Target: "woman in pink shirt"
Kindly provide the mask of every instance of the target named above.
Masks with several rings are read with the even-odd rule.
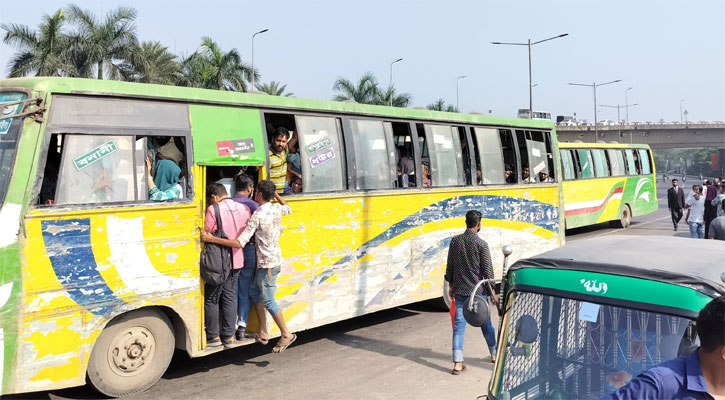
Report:
[[[235,342],[235,337],[237,314],[237,281],[240,271],[244,264],[243,248],[232,248],[232,272],[224,283],[220,285],[205,284],[205,322],[207,342],[207,346],[216,347],[223,345],[227,347],[233,346]],[[217,204],[219,208],[221,223],[225,235],[229,238],[238,238],[245,229],[250,218],[250,212],[247,206],[234,201],[229,197],[225,187],[218,183],[213,183],[208,186],[209,206],[206,213],[205,222],[205,230],[212,233],[217,229],[216,222],[216,216],[213,205]],[[219,325],[219,313],[221,309],[221,331]]]

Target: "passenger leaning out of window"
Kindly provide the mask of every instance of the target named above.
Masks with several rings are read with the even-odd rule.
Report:
[[[164,201],[183,198],[181,185],[179,183],[179,178],[181,173],[181,169],[174,161],[166,159],[159,160],[156,164],[156,173],[155,177],[151,177],[151,161],[146,157],[147,175],[147,182],[149,189],[149,199],[155,201]]]

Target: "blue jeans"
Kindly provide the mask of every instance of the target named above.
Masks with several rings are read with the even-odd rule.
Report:
[[[250,294],[252,283],[255,277],[256,265],[256,248],[253,244],[243,247],[244,265],[240,272],[238,280],[237,301],[237,325],[241,328],[246,328],[251,303]]]
[[[690,233],[690,237],[693,238],[697,238],[701,239],[704,238],[703,229],[703,223],[701,222],[689,222]]]
[[[453,351],[453,362],[463,362],[463,349],[465,328],[467,324],[463,315],[463,309],[470,298],[469,296],[463,296],[455,294],[455,309],[456,307],[453,330],[453,339],[452,343]],[[494,328],[490,320],[481,327],[482,332],[489,349],[491,355],[496,356],[496,336]],[[488,302],[487,295],[481,296]],[[491,312],[493,312],[493,308],[491,308]]]
[[[276,278],[282,268],[278,267],[275,267],[270,269],[264,268],[257,269],[255,274],[254,283],[251,288],[250,293],[251,299],[254,304],[262,303],[266,310],[273,316],[280,312],[280,309],[275,300],[276,284]]]

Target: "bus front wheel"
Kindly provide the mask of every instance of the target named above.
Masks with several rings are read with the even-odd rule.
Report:
[[[611,221],[611,225],[618,228],[628,228],[631,223],[631,211],[629,205],[625,204],[623,207],[622,212],[620,219],[615,221]]]
[[[118,397],[146,390],[158,381],[170,363],[175,347],[173,327],[167,316],[161,311],[154,309],[141,309],[123,315],[112,321],[101,333],[95,344],[88,363],[87,376],[92,386],[104,395]]]

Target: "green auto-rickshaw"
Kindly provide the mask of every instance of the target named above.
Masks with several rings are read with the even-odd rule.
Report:
[[[498,355],[488,393],[488,399],[589,399],[598,398],[623,386],[640,373],[664,361],[687,355],[699,346],[694,324],[699,311],[714,298],[725,294],[725,242],[714,240],[699,240],[670,237],[609,236],[578,241],[531,258],[519,260],[506,272],[502,289],[503,313],[499,334]]]

